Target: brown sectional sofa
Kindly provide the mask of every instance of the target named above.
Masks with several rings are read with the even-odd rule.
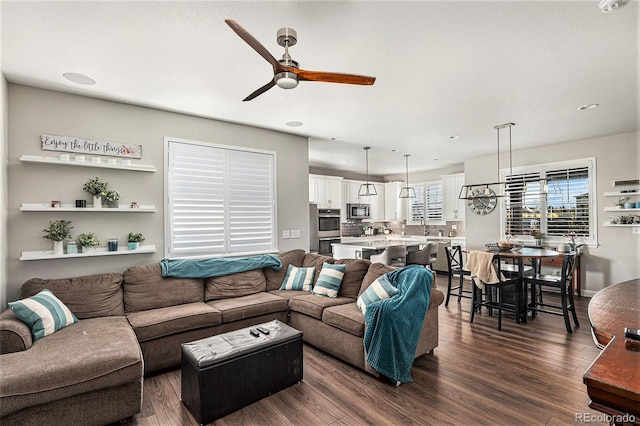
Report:
[[[268,268],[214,278],[199,279],[163,278],[159,264],[130,267],[123,274],[111,273],[57,280],[31,279],[22,286],[22,297],[29,297],[48,287],[75,314],[79,322],[34,342],[28,326],[17,319],[9,308],[0,316],[0,424],[105,424],[132,416],[141,410],[143,375],[180,365],[181,344],[191,341],[277,319],[301,330],[305,341],[357,367],[378,375],[366,362],[363,344],[364,317],[356,305],[356,299],[375,279],[393,268],[359,259],[336,260],[297,249],[280,255],[284,267],[279,272]],[[337,298],[327,298],[305,292],[279,290],[289,265],[317,267],[316,280],[323,262],[347,264],[346,271]],[[438,307],[445,299],[433,282],[430,301],[415,356],[420,356],[433,350],[438,344]]]

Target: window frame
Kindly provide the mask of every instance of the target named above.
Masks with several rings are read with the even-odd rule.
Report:
[[[511,173],[514,175],[540,173],[540,180],[546,179],[546,173],[579,168],[583,167],[587,168],[589,201],[588,205],[589,213],[589,237],[577,237],[576,240],[579,244],[584,244],[594,247],[598,245],[598,224],[597,193],[596,188],[597,176],[596,157],[589,157],[587,158],[569,160],[516,167],[512,168]],[[504,236],[507,232],[507,204],[506,187],[504,197],[499,197],[500,203],[500,234]],[[545,241],[552,243],[566,243],[571,241],[571,237],[558,236],[554,235],[546,237]],[[513,236],[514,239],[527,243],[533,242],[534,238],[528,235],[518,235]],[[506,168],[500,170],[500,180],[506,183],[511,171],[507,168]],[[540,218],[542,232],[547,234],[547,226],[546,209],[545,216]]]
[[[164,136],[164,163],[165,169],[163,173],[164,183],[164,257],[173,259],[184,258],[234,257],[255,255],[278,252],[278,236],[277,232],[278,226],[277,208],[278,204],[277,183],[278,179],[277,172],[277,152],[241,146],[230,145]],[[169,147],[171,142],[233,151],[244,152],[268,155],[272,156],[272,188],[271,211],[272,222],[271,235],[271,248],[266,250],[260,250],[241,252],[229,251],[228,241],[224,253],[197,254],[191,255],[178,255],[171,250],[172,244],[171,238],[172,234],[172,227],[170,199],[170,151]],[[224,217],[226,229],[229,213],[225,209]],[[225,185],[225,200],[228,200],[228,186]],[[225,241],[229,231],[225,231]]]
[[[413,220],[411,203],[414,198],[410,198],[406,199],[407,219],[407,225],[423,225],[427,224],[432,225],[441,225],[446,223],[444,216],[444,180],[439,180],[433,181],[420,182],[412,185],[418,197],[418,191],[422,191],[426,206],[423,206],[423,219],[419,220]],[[426,208],[428,204],[426,198],[427,188],[439,186],[441,199],[440,206],[440,219],[429,219],[425,218]]]

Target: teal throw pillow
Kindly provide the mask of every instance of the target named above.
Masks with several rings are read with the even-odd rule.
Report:
[[[30,326],[34,341],[41,338],[52,334],[61,329],[78,321],[74,314],[48,289],[45,289],[34,296],[14,302],[8,304],[13,312],[21,321]]]
[[[324,262],[318,280],[313,289],[313,294],[335,298],[337,297],[347,264],[335,265]]]
[[[375,280],[357,299],[357,305],[364,315],[366,312],[367,306],[377,301],[384,300],[392,297],[398,293],[397,288],[392,285],[386,273]]]
[[[311,292],[313,281],[315,274],[315,267],[310,267],[306,268],[298,267],[289,264],[288,269],[282,284],[281,285],[280,290],[295,290]]]

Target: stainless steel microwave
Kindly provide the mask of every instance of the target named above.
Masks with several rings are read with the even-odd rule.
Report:
[[[358,219],[370,219],[370,204],[347,204],[347,219],[351,220]]]

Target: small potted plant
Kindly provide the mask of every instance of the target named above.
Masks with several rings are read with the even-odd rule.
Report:
[[[81,248],[81,252],[85,253],[96,252],[96,247],[100,245],[101,243],[96,237],[94,233],[85,233],[77,235],[77,239],[77,243]]]
[[[543,245],[543,241],[546,237],[546,235],[539,230],[535,229],[531,231],[531,235],[534,237],[536,246],[540,247]]]
[[[42,231],[46,234],[42,238],[48,239],[54,241],[54,245],[53,252],[54,255],[64,255],[63,240],[71,236],[71,229],[74,229],[70,225],[71,221],[63,220],[49,220],[49,226]]]
[[[136,233],[130,232],[128,235],[128,249],[130,250],[134,250],[138,249],[141,242],[145,241],[145,239],[142,233]]]
[[[120,195],[117,191],[113,190],[107,190],[103,196],[102,197],[103,200],[107,202],[107,206],[110,208],[118,208],[119,206],[118,200],[120,199]]]
[[[103,182],[99,180],[99,176],[94,178],[91,178],[84,184],[83,189],[86,192],[90,193],[93,197],[93,208],[102,208],[102,197],[106,194],[108,182]]]

